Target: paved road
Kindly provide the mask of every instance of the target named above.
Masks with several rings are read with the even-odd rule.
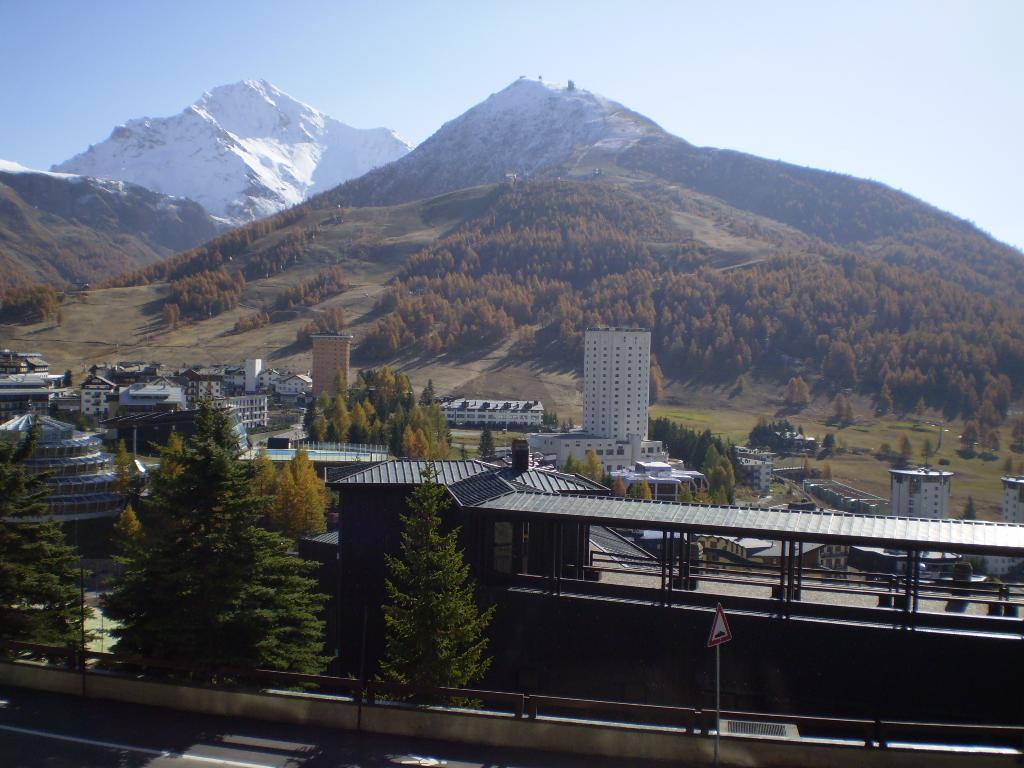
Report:
[[[293,726],[250,720],[217,717],[0,687],[0,767],[5,768],[382,768],[386,766],[446,766],[450,768],[617,768],[623,763],[583,757],[563,757],[527,750],[502,750],[401,738],[368,736],[326,728]]]

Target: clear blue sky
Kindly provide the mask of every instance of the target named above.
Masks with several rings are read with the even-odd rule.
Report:
[[[261,77],[334,117],[359,127],[387,125],[414,143],[520,75],[575,83],[646,114],[671,132],[697,144],[724,147],[883,181],[968,219],[1002,240],[1024,247],[1024,3],[1019,0],[839,2],[573,1],[526,2],[362,2],[94,1],[0,0],[0,157],[43,169],[107,137],[114,126],[132,117],[176,114],[214,85]]]

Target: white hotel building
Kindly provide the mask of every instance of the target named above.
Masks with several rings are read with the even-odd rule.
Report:
[[[949,518],[950,486],[951,472],[922,467],[914,469],[890,469],[891,481],[891,514],[895,516],[942,519]]]
[[[458,398],[441,402],[440,407],[449,426],[483,426],[494,429],[509,429],[536,428],[541,426],[544,414],[544,405],[538,400],[488,400]]]
[[[1007,523],[1019,524],[1024,523],[1024,476],[1005,476],[1001,478],[1003,486],[1002,513],[1002,522]],[[992,556],[985,558],[987,573],[996,576],[1003,576],[1020,563],[1021,559],[1008,557]]]
[[[607,471],[630,468],[640,461],[664,461],[667,457],[660,441],[647,440],[650,363],[650,331],[645,329],[609,328],[593,328],[586,331],[584,345],[583,427],[581,431],[557,434],[534,434],[529,437],[531,449],[554,456],[558,467],[570,456],[582,461],[588,449],[594,451]]]

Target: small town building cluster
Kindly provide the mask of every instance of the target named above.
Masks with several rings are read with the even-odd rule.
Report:
[[[164,442],[170,431],[180,431],[201,398],[210,398],[231,408],[243,430],[252,431],[266,427],[269,422],[269,408],[272,401],[287,406],[304,404],[311,396],[314,381],[308,373],[264,367],[261,359],[249,359],[239,366],[186,366],[176,371],[152,362],[123,362],[93,365],[79,385],[73,387],[69,374],[54,374],[39,353],[0,350],[0,420],[28,413],[58,413],[63,420],[79,422],[75,417],[80,414],[86,422],[107,427],[112,437],[128,437],[141,447],[151,442]],[[146,437],[139,442],[140,428]]]

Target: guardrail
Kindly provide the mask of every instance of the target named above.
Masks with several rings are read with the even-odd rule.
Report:
[[[964,581],[924,577],[912,578],[908,591],[907,574],[863,571],[839,571],[801,564],[784,582],[791,586],[792,599],[799,602],[803,592],[811,593],[875,597],[878,608],[918,611],[917,604],[924,600],[946,602],[945,612],[961,614],[970,603],[985,610],[986,616],[1013,618],[1024,616],[1024,584]],[[736,563],[693,559],[688,566],[690,589],[696,588],[698,583],[762,587],[772,590],[771,597],[777,600],[782,599],[786,589],[780,589],[780,566],[751,562]],[[667,578],[671,570],[674,591],[686,591],[681,575],[682,561],[677,555],[671,565],[654,556],[648,558],[638,555],[592,552],[586,569],[589,575],[631,573],[639,576]],[[906,607],[905,599],[909,591],[911,601],[910,608]],[[564,582],[562,588],[568,592],[569,588]]]
[[[454,702],[462,706],[488,705],[481,715],[503,712],[526,722],[552,717],[621,724],[669,727],[690,735],[714,734],[716,712],[710,709],[498,691],[444,687],[424,687],[374,680],[234,667],[207,668],[150,658],[13,641],[0,644],[0,662],[17,664],[29,660],[63,659],[61,667],[86,675],[117,675],[131,667],[130,678],[139,679],[138,669],[186,673],[193,682],[197,679],[216,688],[230,690],[242,682],[309,689],[314,687],[327,694],[347,693],[355,705],[374,706],[386,701],[388,705],[416,707],[423,703]],[[838,740],[872,749],[886,749],[894,742],[1001,748],[1024,752],[1024,726],[998,724],[950,723],[847,718],[793,714],[722,710],[722,720],[796,725],[802,736]],[[143,674],[142,678],[161,683],[161,677]]]

